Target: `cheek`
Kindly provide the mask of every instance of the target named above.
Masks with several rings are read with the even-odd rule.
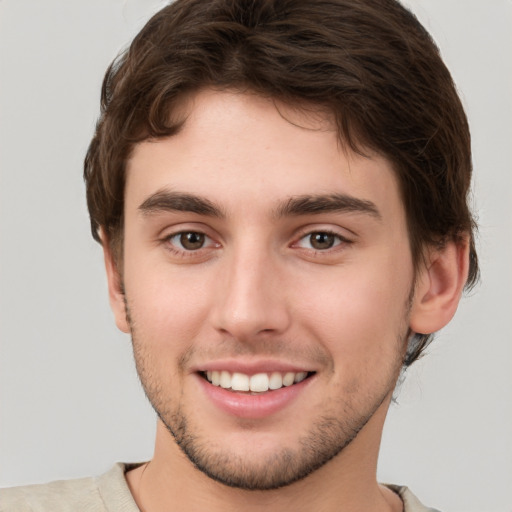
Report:
[[[191,279],[186,273],[174,272],[170,271],[169,265],[154,264],[150,265],[139,264],[135,261],[131,268],[126,270],[127,279],[125,285],[132,319],[136,324],[136,330],[146,338],[145,342],[156,345],[182,347],[197,336],[203,325],[208,311],[207,298],[208,283],[204,279],[198,278]]]
[[[396,265],[376,265],[371,266],[365,265],[363,269],[351,268],[342,270],[337,278],[331,278],[329,284],[322,288],[320,292],[301,304],[309,325],[308,329],[315,331],[315,338],[322,340],[339,365],[347,361],[363,360],[367,364],[376,365],[384,356],[388,359],[397,355],[398,342],[407,330],[407,302],[412,281],[412,273],[407,270],[408,266],[404,264],[404,271],[399,271]]]

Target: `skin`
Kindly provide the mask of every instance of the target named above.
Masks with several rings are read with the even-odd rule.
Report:
[[[299,110],[245,92],[204,90],[188,100],[181,113],[187,118],[181,131],[171,138],[137,144],[127,165],[122,277],[104,239],[104,247],[111,302],[119,329],[132,334],[136,364],[144,389],[159,416],[154,457],[150,463],[126,475],[136,501],[143,510],[262,510],[270,505],[273,510],[401,510],[403,504],[395,494],[376,483],[377,460],[383,425],[410,332],[434,332],[448,322],[455,311],[467,273],[467,243],[447,243],[443,250],[426,250],[427,264],[414,276],[404,210],[392,166],[381,156],[362,157],[342,149],[328,115]],[[276,411],[258,418],[241,417],[222,410],[210,399],[199,371],[224,362],[246,368],[283,364],[311,372],[297,396]],[[292,212],[285,207],[295,197],[319,198],[335,194],[345,202],[337,209],[322,207],[315,214],[296,205]],[[194,244],[184,246],[182,233],[190,233]],[[188,199],[200,198],[202,209]]]

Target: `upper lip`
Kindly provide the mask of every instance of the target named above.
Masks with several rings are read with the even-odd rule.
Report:
[[[296,373],[301,372],[314,372],[315,369],[305,364],[296,364],[284,361],[274,360],[273,359],[247,360],[233,358],[225,359],[206,362],[203,364],[194,365],[191,369],[192,372],[221,371],[224,370],[233,373],[242,373],[248,375],[252,375],[260,373],[267,373],[278,372],[283,373],[292,372]]]

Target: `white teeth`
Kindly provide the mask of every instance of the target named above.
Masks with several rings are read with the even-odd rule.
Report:
[[[231,389],[234,391],[249,391],[257,393],[266,392],[269,390],[275,390],[301,382],[307,377],[308,372],[287,372],[283,374],[279,372],[273,372],[270,374],[264,373],[260,373],[250,376],[242,373],[236,372],[232,374],[226,370],[220,371],[215,370],[206,372],[206,379],[215,386],[219,386],[225,389]]]
[[[273,372],[270,376],[269,383],[269,389],[273,390],[280,389],[283,385],[283,379],[281,374],[277,372]]]
[[[298,383],[304,380],[307,376],[307,372],[299,372],[295,374],[294,383]]]
[[[285,374],[283,378],[283,385],[285,386],[289,386],[293,384],[294,383],[295,375],[294,373],[290,372],[289,372]]]
[[[221,387],[226,389],[231,388],[231,377],[230,373],[226,371],[222,371],[220,374],[220,385]]]
[[[249,391],[249,378],[247,375],[239,373],[235,373],[232,375],[231,382],[231,387],[233,390],[240,391]]]
[[[269,387],[269,378],[267,374],[263,373],[259,373],[251,376],[250,381],[250,390],[254,392],[263,392],[268,391]]]

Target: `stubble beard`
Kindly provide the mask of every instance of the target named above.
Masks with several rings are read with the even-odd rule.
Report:
[[[326,464],[340,453],[351,443],[370,420],[383,403],[392,395],[402,366],[406,341],[410,334],[409,329],[402,328],[397,340],[396,357],[389,365],[384,385],[375,393],[366,395],[355,404],[345,400],[329,410],[315,421],[306,433],[299,438],[297,449],[284,447],[262,460],[255,461],[227,449],[213,449],[207,435],[201,435],[197,426],[190,421],[180,398],[173,410],[168,398],[168,391],[162,387],[151,369],[155,367],[143,341],[138,338],[129,314],[126,314],[132,329],[132,341],[137,372],[146,395],[158,416],[179,447],[194,467],[212,479],[230,487],[254,491],[266,491],[284,487],[303,479]]]
[[[389,394],[385,393],[369,413],[356,419],[348,415],[342,420],[332,416],[322,416],[310,429],[308,433],[299,438],[299,449],[284,448],[261,461],[255,462],[233,452],[212,452],[207,440],[202,440],[193,434],[193,429],[189,427],[186,417],[180,410],[169,419],[159,414],[160,419],[174,438],[178,446],[194,466],[210,478],[227,486],[252,491],[266,491],[281,488],[303,479],[330,461],[352,442],[359,432],[364,427]]]
[[[133,336],[134,351],[137,371],[146,395],[158,416],[181,450],[195,467],[210,478],[227,486],[246,490],[265,491],[287,486],[306,477],[327,463],[345,449],[356,437],[387,398],[392,394],[401,364],[396,365],[390,373],[386,386],[381,388],[378,394],[367,395],[355,405],[349,402],[339,403],[328,410],[311,425],[308,431],[299,438],[296,448],[284,447],[261,460],[253,460],[247,454],[241,455],[225,446],[224,449],[213,448],[205,430],[198,429],[197,424],[190,420],[189,415],[181,401],[173,407],[169,402],[167,393],[153,378],[150,361],[144,354],[144,349]],[[252,436],[249,430],[246,435]]]

